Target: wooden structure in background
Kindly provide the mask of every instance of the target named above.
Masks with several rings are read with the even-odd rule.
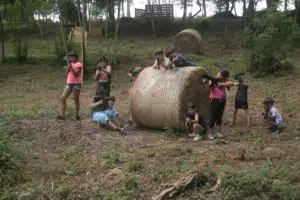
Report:
[[[159,5],[147,5],[145,6],[145,10],[141,9],[135,9],[135,18],[138,20],[150,22],[153,20],[158,21],[169,22],[173,22],[174,20],[174,9],[173,4],[163,4]]]
[[[88,35],[91,36],[102,36],[102,21],[89,21],[88,24]]]

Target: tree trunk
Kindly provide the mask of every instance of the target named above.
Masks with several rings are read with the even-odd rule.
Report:
[[[122,0],[121,4],[122,10],[122,17],[125,17],[124,2],[124,0]]]
[[[38,12],[38,17],[37,24],[39,28],[40,34],[40,38],[44,39],[42,38],[44,38],[43,29],[42,25],[40,24],[41,18],[40,20],[40,15]]]
[[[117,55],[116,57],[117,51],[117,46],[118,34],[119,30],[120,14],[120,8],[121,10],[120,6],[121,8],[120,4],[120,0],[117,0],[118,12],[117,21],[115,30],[114,41],[114,47],[113,60],[113,64],[115,64],[116,66],[117,60]]]
[[[1,58],[3,64],[5,61],[5,34],[4,30],[2,17],[2,13],[0,13],[0,23],[1,39]]]
[[[285,0],[284,3],[284,11],[287,11],[288,1],[289,0]]]
[[[183,3],[183,15],[182,20],[185,21],[186,20],[187,10],[187,0],[184,0]]]
[[[82,78],[84,77],[88,77],[85,75],[88,75],[86,65],[86,35],[85,36],[86,28],[86,20],[85,20],[87,13],[87,4],[86,0],[83,0],[83,6],[82,21],[81,19],[82,23],[82,59],[83,69],[83,73]]]
[[[131,18],[129,17],[131,17],[130,8],[130,0],[127,0],[127,17]]]
[[[225,21],[224,34],[225,47],[227,50],[228,46],[228,23],[229,9],[229,1],[227,1],[226,4],[226,17]]]
[[[108,25],[109,13],[108,9],[109,3],[108,4],[109,0],[106,0],[107,9],[106,10],[106,22],[105,27],[106,25],[105,36],[106,42],[107,54],[109,61],[110,59],[110,47],[108,37]]]
[[[203,8],[204,16],[207,17],[206,6],[206,0],[202,0],[202,4]]]
[[[300,0],[295,0],[295,20],[298,25],[300,25]]]
[[[109,21],[114,22],[115,21],[114,12],[114,1],[110,0],[109,2],[108,0],[108,9],[109,17]]]
[[[246,37],[247,23],[247,15],[246,4],[246,0],[241,1],[243,2],[243,22],[244,34],[244,38],[243,36],[244,39],[244,43],[246,41]]]
[[[267,6],[268,9],[272,7],[272,0],[266,0]]]
[[[80,0],[77,0],[76,5],[77,3],[76,8],[77,6],[77,11],[78,17],[79,27],[82,27],[82,21],[84,20],[81,19],[80,8]]]

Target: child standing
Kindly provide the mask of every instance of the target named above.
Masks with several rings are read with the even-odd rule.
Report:
[[[238,87],[235,99],[234,107],[233,120],[232,126],[234,126],[236,125],[236,121],[238,110],[241,109],[245,111],[247,118],[247,127],[249,127],[250,123],[250,116],[248,110],[248,87],[249,87],[246,81],[245,80],[245,74],[243,73],[238,73],[240,74],[236,74],[235,79],[239,82],[234,83],[234,85]]]
[[[226,88],[233,86],[233,82],[226,80],[229,76],[229,72],[230,71],[221,69],[218,73],[216,80],[218,81],[210,80],[209,79],[210,95],[209,97],[211,101],[210,108],[210,116],[209,129],[209,133],[208,138],[210,139],[214,139],[214,137],[222,138],[223,136],[221,128],[222,123],[222,119],[226,104]],[[214,130],[215,124],[217,127],[217,131],[214,135]]]
[[[198,111],[196,109],[194,105],[193,104],[189,104],[185,114],[185,126],[188,131],[192,131],[192,134],[189,134],[190,137],[194,137],[194,141],[202,140],[203,139],[207,132],[207,125],[205,121]]]
[[[263,113],[264,118],[267,122],[269,126],[268,130],[273,133],[274,132],[279,132],[282,126],[282,118],[281,114],[278,109],[274,106],[274,100],[268,97],[263,102],[264,107],[265,111]]]
[[[60,113],[57,117],[57,119],[62,120],[66,119],[65,118],[66,100],[68,98],[71,93],[73,93],[74,100],[75,106],[75,120],[80,120],[79,113],[80,105],[79,101],[82,82],[82,70],[83,66],[81,62],[79,61],[79,57],[77,53],[75,52],[71,52],[73,53],[68,54],[68,60],[67,58],[68,66],[65,72],[66,80],[66,85],[62,95],[60,99]]]
[[[104,57],[100,57],[97,62],[97,68],[95,76],[96,86],[96,93],[100,93],[103,87],[105,94],[105,96],[110,96],[111,84],[111,79],[112,69],[110,65],[108,65],[108,60],[107,58],[103,56]]]

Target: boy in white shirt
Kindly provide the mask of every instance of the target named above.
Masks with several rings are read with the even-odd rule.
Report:
[[[280,130],[282,126],[282,118],[281,114],[278,109],[274,106],[274,100],[270,98],[266,98],[263,102],[265,111],[263,114],[264,118],[269,124],[269,131],[272,132],[276,132],[280,131]]]

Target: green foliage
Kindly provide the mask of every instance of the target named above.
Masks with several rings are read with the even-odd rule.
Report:
[[[101,164],[101,166],[105,169],[111,169],[116,167],[116,166],[120,161],[120,154],[116,151],[113,149],[109,149],[106,151],[105,152],[103,156],[104,160]]]
[[[246,52],[248,56],[249,60],[249,71],[254,73],[257,76],[264,76],[271,73],[284,69],[281,62],[288,56],[288,52],[291,51],[292,44],[297,35],[300,31],[299,27],[295,24],[293,18],[287,15],[286,13],[277,11],[272,9],[268,9],[263,15],[254,17],[253,21],[249,25],[247,32],[247,40],[245,46],[249,51]]]
[[[0,124],[0,195],[3,191],[4,193],[5,188],[13,185],[17,183],[19,177],[17,173],[19,156],[19,153],[14,146],[9,136],[10,131],[8,125],[4,122],[1,120]]]
[[[263,166],[258,168],[252,169],[248,171],[225,178],[222,185],[222,195],[225,199],[229,199],[233,200],[238,199],[249,199],[247,198],[256,199],[261,199],[263,196],[266,199],[282,199],[291,200],[295,199],[299,194],[299,186],[290,181],[290,176],[295,173],[297,173],[297,170],[285,165],[276,167],[270,166]]]
[[[60,199],[67,199],[67,197],[68,197],[70,193],[70,189],[67,187],[64,186],[60,187],[55,190],[58,195],[59,195]]]
[[[57,63],[62,65],[65,64],[66,64],[64,60],[63,59],[66,54],[62,39],[61,37],[57,37],[55,40],[54,46],[55,50],[56,58]],[[67,50],[68,52],[72,51],[76,51],[79,55],[80,51],[80,45],[73,42],[74,41],[69,41],[67,44]]]
[[[128,171],[130,172],[134,172],[141,171],[143,167],[141,163],[135,160],[130,160],[128,164]]]

